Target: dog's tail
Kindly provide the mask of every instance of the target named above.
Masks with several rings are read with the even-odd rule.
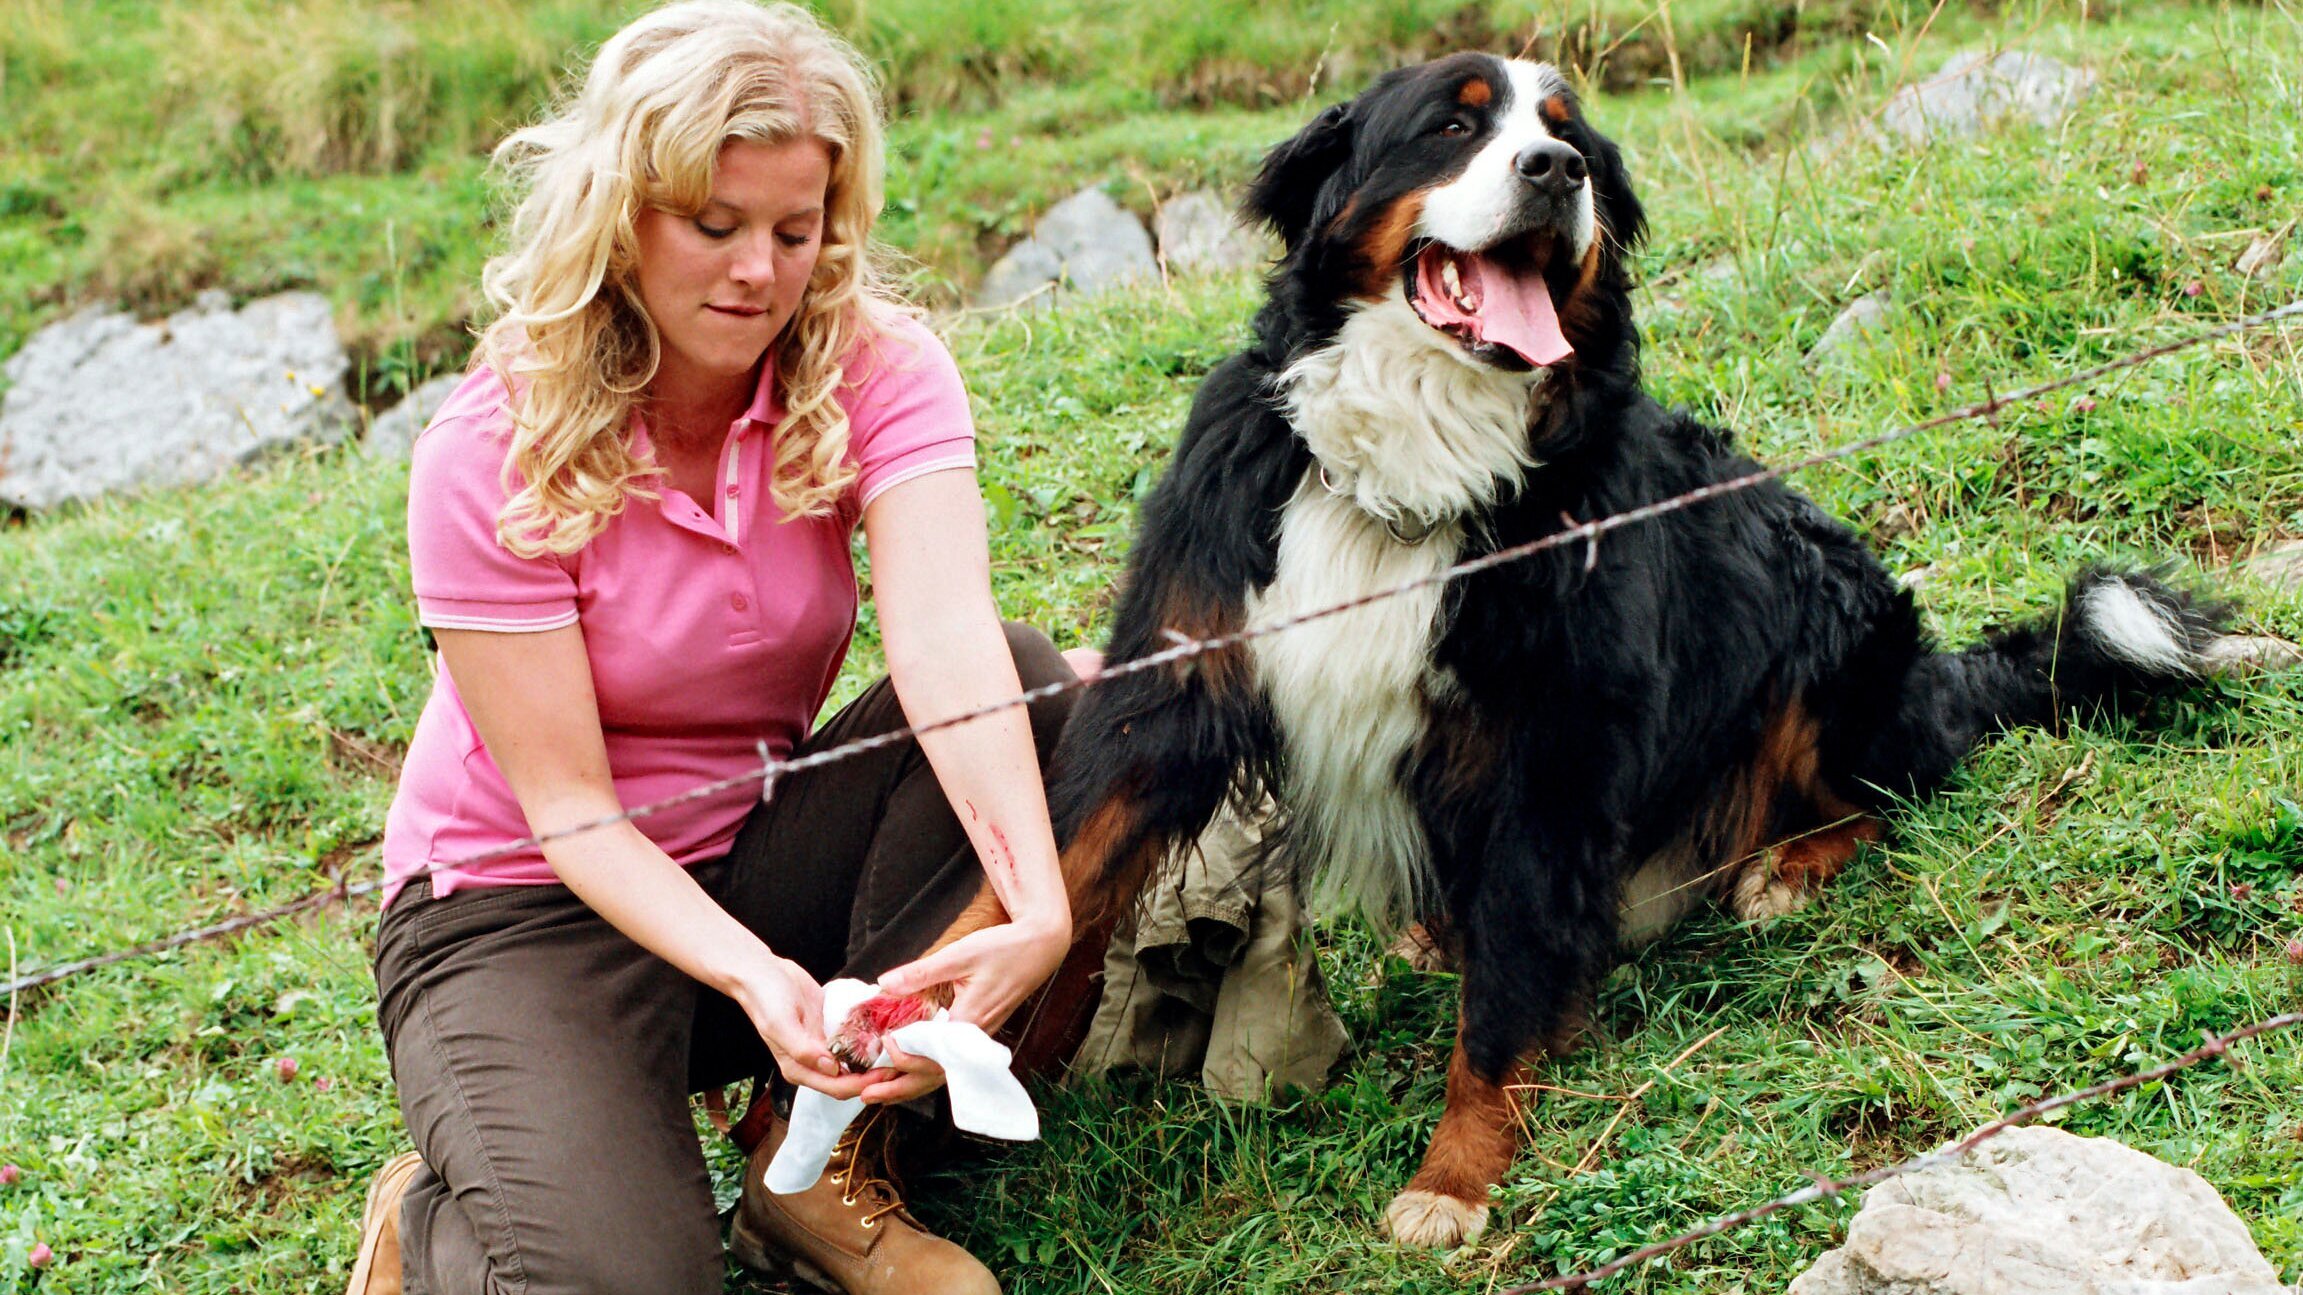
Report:
[[[2002,729],[2051,723],[2064,714],[2137,709],[2150,698],[2194,684],[2217,668],[2215,649],[2233,612],[2227,604],[2199,598],[2145,573],[2091,567],[2072,580],[2060,611],[2040,621],[1990,634],[1983,642],[1960,651],[1927,653],[1911,666],[1886,720],[1865,744],[1854,774],[1870,787],[1898,794],[1923,795],[1933,790],[1974,746]]]

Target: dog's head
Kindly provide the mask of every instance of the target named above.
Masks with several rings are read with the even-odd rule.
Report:
[[[1616,146],[1589,126],[1563,76],[1548,64],[1461,53],[1387,74],[1356,99],[1329,109],[1267,157],[1245,200],[1246,214],[1273,227],[1288,248],[1273,283],[1302,309],[1335,321],[1355,308],[1399,293],[1420,319],[1477,363],[1515,372],[1610,357],[1629,335],[1627,256],[1644,232],[1644,218]]]

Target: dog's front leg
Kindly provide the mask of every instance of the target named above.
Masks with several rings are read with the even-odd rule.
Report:
[[[1613,956],[1619,883],[1594,832],[1562,829],[1525,804],[1500,806],[1482,846],[1467,902],[1455,904],[1463,951],[1462,1007],[1447,1076],[1445,1109],[1418,1173],[1386,1209],[1386,1229],[1401,1244],[1448,1248],[1477,1239],[1487,1223],[1491,1190],[1502,1181],[1518,1148],[1521,1101],[1536,1057],[1565,1050],[1580,1026],[1583,1008]]]
[[[1501,1181],[1517,1150],[1520,1094],[1529,1076],[1529,1066],[1516,1062],[1499,1078],[1484,1077],[1467,1061],[1460,1027],[1448,1068],[1445,1109],[1417,1175],[1388,1205],[1385,1222],[1388,1233],[1402,1245],[1448,1249],[1472,1241],[1484,1230],[1489,1212],[1487,1201],[1492,1187]]]

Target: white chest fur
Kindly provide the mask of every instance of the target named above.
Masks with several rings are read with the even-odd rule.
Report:
[[[1439,521],[1489,504],[1536,463],[1527,446],[1531,406],[1549,371],[1506,372],[1473,359],[1422,321],[1402,298],[1393,294],[1356,310],[1329,343],[1302,355],[1279,377],[1280,399],[1290,421],[1334,481],[1366,511],[1393,521]]]
[[[1381,924],[1396,919],[1429,876],[1427,840],[1397,773],[1425,725],[1426,699],[1448,686],[1430,664],[1442,589],[1435,584],[1252,641],[1259,680],[1276,714],[1283,740],[1292,846],[1311,862],[1313,911],[1323,916],[1356,908]],[[1248,602],[1249,624],[1265,624],[1433,574],[1456,560],[1462,532],[1450,523],[1414,546],[1396,542],[1377,517],[1321,487],[1312,472],[1282,511],[1276,580]]]
[[[1472,360],[1395,296],[1357,310],[1330,343],[1300,357],[1280,378],[1280,403],[1318,461],[1281,512],[1276,579],[1247,605],[1250,624],[1265,624],[1436,574],[1458,560],[1467,523],[1535,465],[1527,446],[1530,408],[1547,372],[1508,373]],[[1427,839],[1398,773],[1424,729],[1430,703],[1453,686],[1432,664],[1443,588],[1431,585],[1253,641],[1257,674],[1282,730],[1292,844],[1311,861],[1313,909],[1323,915],[1355,908],[1381,923],[1398,918],[1431,877]],[[1419,543],[1400,543],[1386,521],[1433,528]]]

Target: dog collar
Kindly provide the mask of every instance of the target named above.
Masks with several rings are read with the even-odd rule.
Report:
[[[1408,546],[1419,545],[1440,528],[1442,521],[1428,518],[1417,512],[1405,518],[1379,513],[1360,504],[1356,494],[1347,483],[1340,485],[1329,465],[1314,459],[1318,464],[1318,477],[1322,486],[1332,496],[1349,501],[1383,525],[1389,535],[1398,543]]]

